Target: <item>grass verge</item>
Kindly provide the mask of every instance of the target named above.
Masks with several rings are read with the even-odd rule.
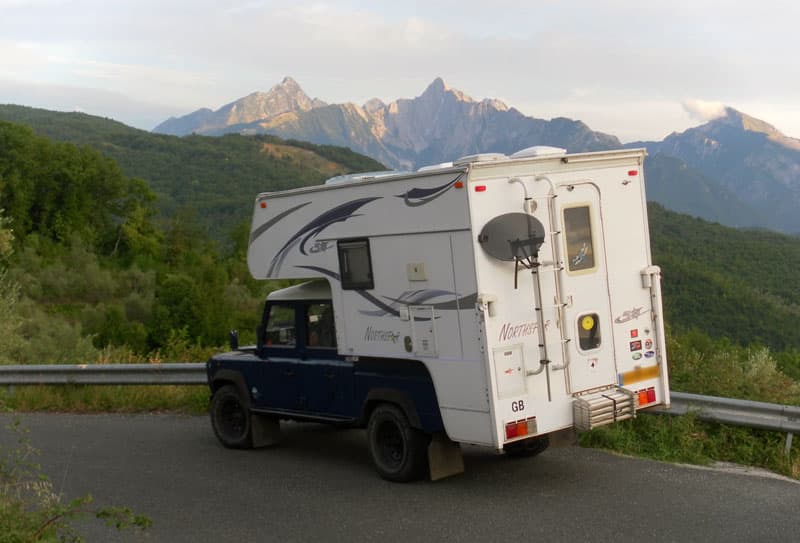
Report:
[[[203,414],[207,412],[209,400],[208,386],[202,385],[154,385],[138,386],[54,385],[50,386],[38,385],[7,387],[0,389],[0,406],[15,411],[67,412],[78,413],[112,412],[117,413],[166,411],[190,414]]]
[[[692,415],[678,416],[640,414],[637,418],[593,430],[580,435],[580,446],[599,448],[634,456],[644,457],[667,462],[706,465],[719,461],[758,467],[788,476],[800,479],[800,457],[795,446],[788,457],[785,453],[785,433],[731,426],[701,421]]]

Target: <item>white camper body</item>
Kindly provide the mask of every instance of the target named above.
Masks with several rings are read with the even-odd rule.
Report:
[[[361,357],[422,361],[431,375],[446,433],[451,440],[500,448],[511,442],[574,427],[585,429],[633,416],[638,408],[669,403],[669,394],[659,268],[652,266],[643,175],[644,149],[575,154],[533,148],[513,156],[479,155],[414,173],[375,174],[314,187],[258,195],[255,204],[248,256],[249,269],[256,279],[326,278],[330,285],[339,354],[353,361]]]

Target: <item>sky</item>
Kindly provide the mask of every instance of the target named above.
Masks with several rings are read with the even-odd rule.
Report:
[[[83,111],[149,130],[171,116],[181,116],[203,107],[215,109],[255,91],[266,91],[289,75],[310,95],[330,103],[354,102],[359,105],[376,96],[385,102],[418,96],[437,77],[475,99],[496,98],[532,117],[547,119],[561,116],[581,120],[593,129],[618,136],[622,141],[655,140],[706,122],[727,105],[771,124],[790,137],[800,138],[800,31],[800,2],[777,0],[738,2],[711,0],[509,0],[345,1],[193,0],[0,0],[0,102],[64,111]]]

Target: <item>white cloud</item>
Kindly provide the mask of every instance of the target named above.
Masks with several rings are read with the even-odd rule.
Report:
[[[682,104],[685,111],[690,115],[692,119],[702,122],[706,122],[718,118],[725,116],[726,112],[726,106],[719,102],[704,101],[697,99],[687,99]]]
[[[416,96],[437,76],[476,99],[497,97],[527,114],[539,117],[567,116],[584,120],[592,127],[629,139],[656,139],[666,130],[684,129],[697,120],[705,120],[716,110],[697,100],[680,105],[686,96],[710,96],[734,106],[757,103],[762,111],[777,111],[776,118],[763,119],[778,126],[785,117],[780,113],[797,102],[795,89],[800,88],[800,64],[785,61],[787,51],[800,50],[800,38],[794,27],[800,16],[800,4],[779,0],[764,0],[758,5],[707,0],[577,0],[569,4],[548,0],[496,0],[489,9],[483,0],[451,0],[402,2],[347,0],[231,0],[222,4],[213,0],[73,0],[0,0],[4,29],[0,47],[0,77],[20,83],[42,83],[103,91],[142,104],[171,104],[174,116],[202,107],[215,108],[257,90],[266,90],[289,74],[311,95],[329,102],[363,102],[376,96],[385,101]],[[800,122],[783,129],[800,135]],[[91,112],[89,96],[78,102]]]

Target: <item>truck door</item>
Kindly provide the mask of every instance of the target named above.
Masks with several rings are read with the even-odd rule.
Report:
[[[354,373],[353,362],[347,361],[337,353],[336,335],[332,302],[327,300],[309,303],[305,308],[305,341],[302,355],[303,361],[303,406],[308,412],[323,416],[353,418],[353,385]]]
[[[262,366],[261,392],[256,396],[256,406],[262,408],[297,411],[301,406],[300,392],[302,381],[302,375],[299,367],[297,332],[299,326],[297,304],[289,302],[270,302],[266,309],[266,327],[264,335],[264,347],[265,359]]]
[[[569,364],[567,369],[570,391],[574,393],[615,384],[617,375],[607,268],[602,215],[600,202],[601,196],[596,185],[588,180],[572,184],[560,184],[557,191],[556,222],[560,224],[563,262],[564,268],[560,274],[562,293],[565,303],[560,328],[566,342]]]

